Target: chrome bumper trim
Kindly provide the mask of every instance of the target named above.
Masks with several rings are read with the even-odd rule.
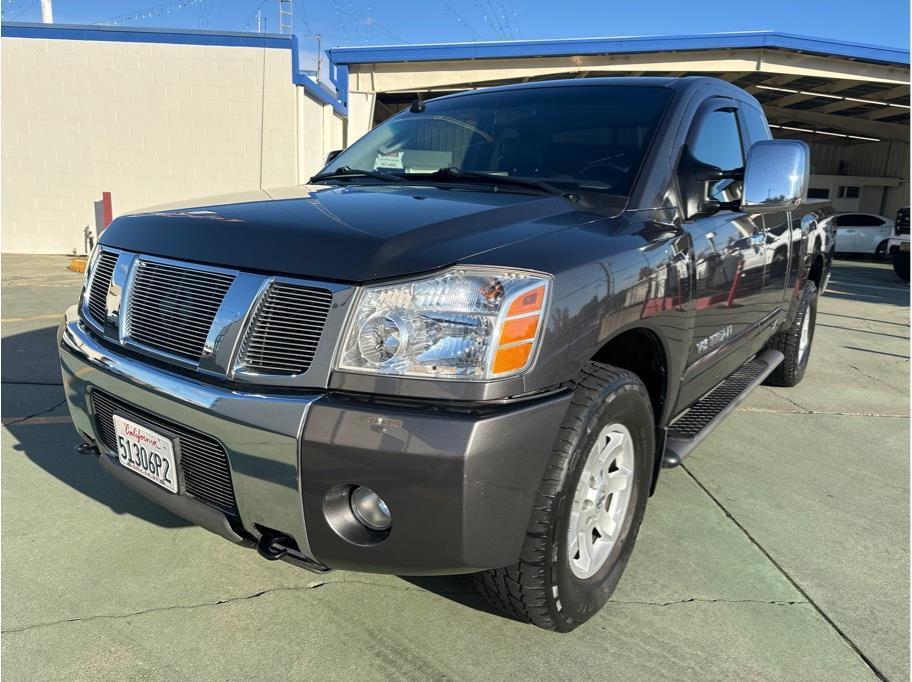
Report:
[[[98,341],[80,320],[75,306],[68,310],[58,332],[64,389],[76,428],[101,443],[95,426],[89,394],[95,388],[106,391],[127,402],[213,437],[221,442],[227,452],[239,511],[244,528],[254,537],[261,535],[255,524],[291,535],[297,542],[303,556],[311,557],[301,498],[300,474],[300,441],[309,408],[322,394],[287,396],[233,391],[172,373],[112,352]]]

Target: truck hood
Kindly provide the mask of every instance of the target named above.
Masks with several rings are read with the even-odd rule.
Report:
[[[347,282],[361,282],[434,270],[495,248],[616,215],[622,208],[617,197],[595,207],[558,197],[458,187],[351,184],[342,186],[302,186],[205,199],[151,209],[117,218],[102,234],[100,244],[142,253],[254,271]]]

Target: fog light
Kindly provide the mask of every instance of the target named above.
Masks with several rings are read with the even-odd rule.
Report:
[[[378,531],[387,530],[391,525],[391,515],[387,505],[376,493],[367,487],[360,486],[351,491],[350,503],[351,509],[358,521],[368,528]]]

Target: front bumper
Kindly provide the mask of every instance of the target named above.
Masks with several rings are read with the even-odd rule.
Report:
[[[74,424],[83,435],[99,445],[101,466],[126,484],[187,519],[240,544],[253,544],[267,529],[291,536],[299,549],[289,555],[292,561],[312,560],[327,567],[402,574],[441,574],[466,572],[509,565],[518,559],[536,494],[571,396],[565,392],[532,401],[457,411],[438,403],[381,405],[372,400],[328,392],[281,394],[248,393],[204,382],[153,365],[105,346],[80,323],[75,307],[69,310],[58,334],[63,381]],[[123,468],[102,444],[90,397],[92,390],[101,390],[149,413],[215,438],[227,452],[239,517],[230,517],[188,496],[173,495]],[[386,539],[371,545],[354,544],[335,531],[324,512],[326,495],[341,485],[366,485],[378,493],[389,505],[394,523]]]
[[[888,253],[891,253],[896,250],[909,251],[910,235],[908,234],[902,234],[898,235],[894,234],[888,239]]]

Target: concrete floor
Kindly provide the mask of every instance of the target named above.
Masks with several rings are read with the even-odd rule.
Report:
[[[490,612],[463,578],[413,579],[339,572],[320,577],[281,563],[269,563],[165,512],[104,476],[92,459],[71,453],[78,439],[67,418],[55,360],[54,329],[60,311],[77,299],[80,276],[67,272],[63,258],[4,256],[2,263],[2,655],[6,679],[196,679],[313,677],[406,678],[571,678],[596,675],[632,679],[681,678],[850,679],[909,679],[909,325],[908,290],[885,265],[857,260],[836,262],[831,288],[821,301],[814,352],[805,381],[795,389],[759,389],[681,468],[663,473],[632,560],[610,604],[586,625],[569,635],[550,634]]]

